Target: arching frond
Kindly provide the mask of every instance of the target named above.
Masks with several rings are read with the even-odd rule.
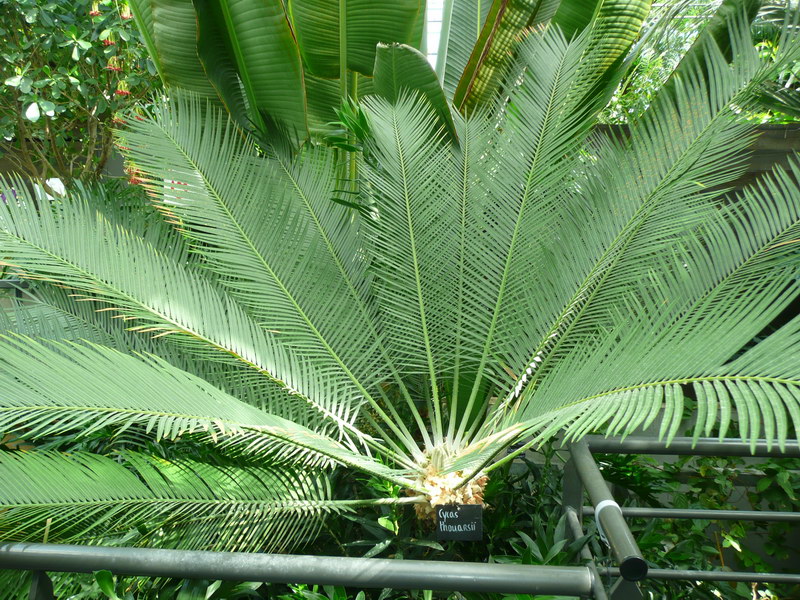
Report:
[[[32,452],[5,452],[0,455],[0,471],[3,481],[14,482],[0,490],[0,536],[7,540],[41,540],[46,535],[49,542],[95,542],[136,530],[135,542],[140,545],[219,551],[284,551],[312,540],[326,514],[348,509],[331,500],[328,482],[317,473],[250,467],[216,466],[188,460],[170,461],[132,452],[121,453],[116,459],[85,453]]]
[[[480,396],[482,379],[501,380],[506,376],[496,349],[499,340],[509,344],[508,337],[501,336],[503,318],[518,317],[521,300],[516,294],[536,295],[538,291],[522,284],[540,264],[532,250],[538,249],[538,240],[548,234],[558,218],[557,210],[568,182],[572,159],[592,121],[592,112],[582,103],[591,82],[576,79],[586,45],[585,36],[567,43],[557,30],[549,30],[540,35],[529,36],[520,48],[522,80],[511,93],[502,127],[483,156],[482,181],[485,196],[478,205],[477,227],[469,233],[472,270],[467,276],[474,286],[464,307],[474,319],[465,331],[465,342],[478,349],[477,376],[468,394],[465,414],[470,415],[473,406],[484,401]],[[464,435],[470,423],[465,419],[459,424],[457,438]]]
[[[240,451],[276,460],[317,464],[340,463],[406,484],[403,472],[388,467],[329,437],[241,402],[203,380],[152,356],[133,357],[99,346],[72,344],[41,343],[28,338],[3,336],[0,346],[0,397],[0,431],[22,431],[28,440],[68,432],[85,435],[109,425],[118,431],[135,426],[156,439],[176,439],[192,433],[206,433],[211,440],[235,447]],[[368,443],[369,439],[361,434],[358,441]]]
[[[700,67],[679,86],[675,97],[662,97],[652,111],[632,127],[630,143],[612,144],[597,152],[597,163],[587,166],[588,177],[580,183],[578,199],[572,202],[566,216],[546,238],[544,260],[528,277],[523,289],[538,289],[538,312],[532,308],[520,313],[506,312],[504,344],[497,352],[521,374],[513,394],[517,397],[525,385],[537,387],[555,365],[561,368],[571,362],[564,357],[573,349],[586,348],[607,329],[630,295],[637,295],[639,283],[648,280],[651,272],[672,267],[671,248],[681,244],[681,238],[713,216],[724,186],[735,179],[742,170],[742,155],[750,141],[747,126],[732,124],[731,103],[741,105],[749,100],[771,67],[764,65],[753,50],[730,68],[720,53],[709,50],[707,72],[712,74],[708,84]],[[515,353],[531,342],[515,334],[521,330],[536,333],[537,343],[525,358]]]
[[[761,435],[784,444],[788,434],[788,416],[797,416],[800,379],[794,348],[800,341],[796,319],[735,358],[800,292],[797,276],[800,265],[800,193],[795,182],[800,170],[793,164],[791,174],[781,171],[750,189],[672,249],[630,295],[627,302],[618,305],[618,314],[580,348],[572,351],[543,381],[525,411],[529,419],[561,404],[570,405],[558,419],[577,436],[612,418],[608,433],[627,432],[653,421],[663,402],[667,403],[660,435],[670,437],[676,433],[683,411],[670,405],[680,401],[690,389],[698,400],[699,420],[694,433],[709,432],[718,419],[723,438],[733,415],[737,418],[742,439],[753,442]],[[582,398],[566,403],[557,397],[568,389]]]
[[[432,392],[431,409],[434,437],[440,441],[443,424],[436,377],[451,364],[455,315],[453,311],[457,290],[456,249],[452,242],[458,216],[456,204],[449,202],[447,180],[453,176],[449,149],[437,134],[431,138],[426,134],[434,128],[435,118],[421,99],[392,105],[381,98],[370,98],[364,108],[372,123],[374,138],[370,147],[382,167],[375,169],[366,169],[365,178],[378,193],[379,224],[366,230],[378,269],[375,289],[385,320],[384,326],[389,348],[406,373],[423,373],[429,378]]]
[[[180,255],[162,253],[143,238],[107,220],[81,199],[46,210],[38,210],[28,198],[16,204],[10,203],[0,206],[0,251],[17,275],[58,284],[76,292],[79,298],[114,313],[115,318],[134,322],[128,329],[157,336],[171,336],[187,350],[206,360],[236,361],[254,373],[265,393],[263,400],[269,407],[269,398],[277,394],[285,398],[287,393],[313,407],[326,419],[346,428],[355,418],[346,402],[337,402],[341,393],[338,382],[319,374],[323,369],[315,363],[297,358],[293,350],[276,341],[276,333],[264,328],[233,299],[200,272],[180,260]]]
[[[135,122],[124,134],[130,157],[149,178],[148,188],[163,211],[176,221],[230,293],[278,343],[314,365],[317,373],[294,381],[293,386],[331,410],[334,406],[338,417],[350,423],[362,402],[369,401],[374,410],[382,410],[375,400],[381,384],[394,376],[391,364],[382,360],[382,340],[378,329],[358,229],[350,224],[345,208],[329,200],[336,182],[332,153],[310,150],[293,161],[280,154],[269,160],[257,156],[253,145],[241,140],[239,131],[220,114],[187,99],[161,104],[149,120]],[[396,415],[384,417],[384,425],[414,448],[410,433],[397,427]]]

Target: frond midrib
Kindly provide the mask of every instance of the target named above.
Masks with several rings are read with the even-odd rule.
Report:
[[[319,234],[322,238],[329,253],[337,267],[364,321],[367,325],[378,348],[382,357],[413,411],[415,410],[415,406],[405,385],[388,353],[373,321],[368,312],[363,300],[353,284],[338,253],[334,247],[330,238],[319,220],[317,213],[303,189],[284,162],[276,153],[276,160],[296,191],[301,198]],[[394,421],[386,417],[382,408],[368,393],[365,398],[386,424],[407,443],[413,443],[413,437],[393,405],[387,402],[388,408],[394,417]],[[402,428],[404,432],[395,431],[398,426]],[[422,421],[417,422],[423,428]],[[418,412],[415,417],[419,418]]]
[[[271,381],[286,391],[297,393],[284,382],[270,373],[265,369],[231,349],[223,346],[166,316],[105,280],[101,280],[85,269],[61,256],[57,255],[25,238],[12,234],[5,229],[3,234],[34,248],[53,259],[67,265],[94,283],[100,294],[103,287],[126,299],[146,312],[152,314],[175,327],[177,331],[203,342],[214,348],[229,354],[239,361],[246,364],[265,376]],[[53,282],[55,280],[48,276],[39,276],[35,274],[25,272],[24,268],[12,265],[15,268],[24,270],[18,274],[23,278]],[[89,299],[114,305],[119,304],[112,299],[96,298]],[[151,246],[151,250],[162,258],[167,258],[160,252]],[[76,290],[81,290],[74,285],[63,283],[66,287]],[[135,317],[139,320],[144,320],[143,318]]]
[[[552,362],[555,352],[567,338],[569,333],[587,308],[609,274],[624,255],[625,248],[630,244],[650,213],[657,208],[657,203],[652,202],[653,198],[662,187],[666,186],[686,155],[712,126],[730,110],[729,106],[735,102],[737,98],[749,91],[750,87],[749,83],[736,93],[725,107],[718,111],[695,137],[679,158],[675,160],[658,184],[647,196],[619,233],[595,263],[576,291],[565,304],[563,309],[554,322],[553,326],[537,347],[532,356],[537,356],[546,349],[549,341],[556,339],[537,369],[535,374],[519,393],[520,398],[528,389],[535,389],[546,371],[545,366]],[[556,338],[550,337],[561,328],[577,304],[581,306],[569,323],[564,333]],[[581,297],[591,288],[589,295],[581,305]],[[598,277],[599,281],[593,284],[592,280]],[[610,256],[610,262],[604,266]],[[629,229],[633,230],[627,235]],[[618,244],[623,245],[617,249]]]
[[[653,381],[640,384],[612,389],[568,403],[564,404],[549,412],[553,412],[582,404],[587,402],[619,393],[677,384],[684,385],[706,382],[723,381],[753,381],[776,384],[800,386],[800,379],[751,375],[703,375]]]
[[[257,261],[262,265],[303,320],[331,357],[369,403],[375,408],[380,409],[379,405],[357,377],[351,371],[317,328],[297,300],[270,265],[241,226],[218,191],[199,164],[186,152],[182,146],[158,121],[154,121],[160,130],[170,141],[194,170],[201,176],[207,190],[209,190],[218,205],[228,218]],[[350,430],[359,433],[358,437],[364,437],[354,426],[336,418],[331,412],[319,406],[308,396],[300,394],[306,401],[319,410],[327,418],[332,418],[337,425],[343,425]],[[377,444],[375,448],[390,455],[396,455],[381,444]],[[391,427],[396,428],[390,419],[384,419]],[[345,278],[349,286],[349,278]],[[326,244],[330,242],[325,238]],[[330,248],[332,254],[334,249]]]
[[[535,170],[540,158],[541,141],[551,120],[555,118],[554,107],[560,81],[563,75],[568,55],[565,51],[559,61],[548,96],[548,103],[544,113],[544,119],[540,127],[535,154],[528,169],[524,188],[522,194],[522,200],[515,221],[514,227],[505,262],[495,305],[492,311],[492,318],[481,355],[481,359],[477,370],[478,374],[472,388],[465,411],[466,415],[470,414],[481,383],[482,374],[489,356],[508,278],[524,212],[528,202]],[[460,440],[466,429],[467,422],[464,418],[458,429],[457,438]],[[476,420],[474,428],[480,421]]]
[[[397,150],[402,179],[403,199],[411,249],[418,307],[421,321],[421,326],[426,353],[429,375],[431,379],[430,385],[434,410],[434,444],[441,443],[442,433],[442,420],[436,373],[429,334],[427,326],[426,314],[421,282],[419,260],[417,254],[413,220],[411,210],[411,195],[409,187],[408,167],[400,138],[399,124],[396,113],[392,111],[392,124],[394,140]],[[423,430],[423,435],[427,438],[427,432]]]
[[[290,512],[312,508],[332,508],[337,504],[337,500],[246,500],[226,498],[199,498],[177,495],[148,498],[110,498],[86,500],[73,498],[43,503],[12,503],[2,502],[3,511],[16,508],[21,509],[34,507],[38,509],[71,507],[76,506],[101,507],[109,505],[140,506],[156,505],[157,504],[167,506],[172,504],[206,506],[216,505],[233,507],[242,506],[264,508],[271,511]]]
[[[217,424],[227,424],[231,426],[229,430],[251,435],[255,434],[290,444],[294,448],[302,449],[340,464],[344,464],[366,473],[373,473],[370,469],[348,460],[342,456],[332,454],[310,443],[302,444],[289,435],[280,435],[274,431],[275,425],[246,425],[229,420],[186,414],[120,408],[84,407],[69,407],[45,405],[38,406],[0,407],[0,413],[41,412],[53,412],[62,413],[73,412],[138,415],[143,416],[158,416],[166,418],[174,417],[207,422],[211,425],[217,425],[220,435],[227,436],[228,432]],[[380,475],[401,485],[412,487],[409,480],[384,473]],[[203,424],[198,423],[192,427],[185,427],[186,434],[201,431],[213,435]],[[236,436],[228,436],[228,439],[235,440]],[[320,437],[334,443],[332,439]],[[168,439],[178,439],[173,437],[164,436]],[[313,431],[309,430],[310,434],[317,435]],[[346,450],[342,447],[343,455]]]

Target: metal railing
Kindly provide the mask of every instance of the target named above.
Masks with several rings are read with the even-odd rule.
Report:
[[[783,449],[759,439],[755,444],[710,438],[702,438],[696,441],[691,438],[676,438],[668,445],[653,438],[632,436],[622,440],[597,436],[588,436],[582,440],[569,446],[570,459],[565,466],[564,493],[564,504],[571,533],[576,540],[584,535],[581,521],[583,516],[594,516],[599,532],[615,558],[616,566],[609,568],[597,567],[588,549],[582,551],[582,557],[602,578],[617,578],[606,595],[613,600],[637,600],[643,596],[635,583],[645,578],[665,580],[800,584],[800,574],[757,573],[749,572],[681,570],[650,568],[642,556],[624,518],[652,518],[800,522],[800,513],[771,511],[711,510],[638,507],[620,507],[614,499],[591,453],[717,456],[800,457],[800,445],[797,440],[788,440]],[[584,491],[588,493],[593,505],[584,507]],[[604,598],[595,593],[595,598]]]
[[[32,570],[34,577],[29,596],[30,600],[54,600],[53,587],[45,571],[87,573],[104,569],[119,575],[334,585],[361,588],[380,588],[579,596],[599,600],[629,600],[642,598],[637,583],[644,579],[780,583],[800,584],[800,574],[752,573],[725,571],[696,571],[649,568],[624,518],[680,518],[718,520],[750,520],[800,522],[800,513],[658,508],[619,507],[591,453],[670,454],[737,456],[800,456],[800,446],[796,440],[789,441],[783,452],[760,441],[754,445],[716,440],[699,440],[695,446],[690,438],[677,438],[668,446],[651,438],[628,437],[625,441],[588,436],[568,446],[570,457],[564,468],[564,508],[569,532],[576,540],[584,537],[583,516],[594,516],[602,540],[607,544],[614,559],[614,567],[599,567],[587,544],[579,551],[583,566],[548,566],[375,559],[340,557],[283,555],[22,543],[0,544],[0,569]],[[584,506],[587,492],[593,505]]]
[[[579,566],[568,567],[358,558],[176,550],[24,543],[0,544],[0,568],[42,572],[47,571],[88,573],[99,570],[108,570],[115,574],[198,579],[339,585],[364,588],[422,589],[430,590],[590,596],[596,576],[589,567]],[[52,596],[32,596],[30,600],[52,600]]]

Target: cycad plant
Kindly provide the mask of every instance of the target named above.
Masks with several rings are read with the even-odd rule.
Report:
[[[413,503],[425,519],[439,503],[482,503],[483,486],[512,443],[538,444],[559,434],[571,440],[596,430],[623,435],[658,422],[661,438],[676,435],[690,402],[696,409],[695,435],[726,435],[732,421],[745,441],[763,436],[781,446],[800,425],[800,317],[764,334],[800,292],[797,249],[800,236],[800,165],[776,170],[740,194],[725,195],[741,172],[754,131],[736,117],[798,50],[792,27],[785,30],[780,60],[764,64],[750,44],[747,23],[742,20],[731,29],[732,65],[709,38],[624,138],[603,137],[593,129],[600,109],[589,33],[568,41],[555,27],[529,34],[497,102],[464,116],[452,111],[456,136],[449,135],[425,97],[401,92],[395,101],[366,97],[352,114],[358,117],[360,213],[331,201],[338,180],[334,150],[308,144],[296,155],[249,140],[227,117],[198,100],[176,95],[145,116],[131,116],[121,141],[161,218],[129,211],[89,190],[54,204],[17,186],[0,208],[0,253],[10,273],[33,281],[33,300],[19,303],[13,321],[19,333],[3,337],[0,347],[0,427],[34,448],[0,454],[0,531],[6,540],[108,541],[125,534],[128,542],[208,549],[275,550],[312,538],[323,515],[374,503]],[[405,496],[370,500],[334,497],[325,477],[341,467],[402,487]]]

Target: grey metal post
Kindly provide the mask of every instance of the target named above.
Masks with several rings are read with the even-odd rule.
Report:
[[[608,597],[603,586],[599,573],[594,562],[594,558],[586,544],[580,549],[580,555],[583,560],[587,562],[587,566],[592,573],[594,577],[592,589],[594,600],[608,600]],[[580,539],[584,534],[577,512],[572,506],[567,506],[565,510],[567,523],[574,540]]]
[[[767,573],[724,571],[710,571],[667,569],[649,569],[647,578],[666,580],[708,581],[717,582],[723,581],[732,582],[782,583],[800,585],[800,575],[796,574]],[[620,573],[618,568],[600,568],[599,573],[617,577]]]
[[[52,582],[44,571],[37,571],[32,574],[32,581],[29,591],[28,600],[56,600]]]
[[[629,581],[619,576],[609,591],[610,596],[610,600],[642,600],[644,596],[637,582]]]
[[[574,461],[571,456],[564,466],[563,473],[563,502],[562,504],[565,509],[571,507],[575,512],[579,521],[582,519],[582,513],[584,497],[584,491],[582,483],[575,466]]]
[[[589,494],[596,511],[599,505],[603,507],[597,516],[598,524],[602,529],[619,566],[621,576],[628,581],[637,581],[647,577],[648,567],[627,525],[620,509],[610,492],[590,452],[585,439],[570,445],[571,455],[581,480]]]
[[[400,560],[196,551],[22,543],[0,544],[0,568],[37,571],[90,572],[103,569],[122,575],[294,583],[299,582],[372,588],[417,589],[453,591],[496,592],[509,594],[588,595],[592,593],[593,575],[587,567],[569,567]]]

